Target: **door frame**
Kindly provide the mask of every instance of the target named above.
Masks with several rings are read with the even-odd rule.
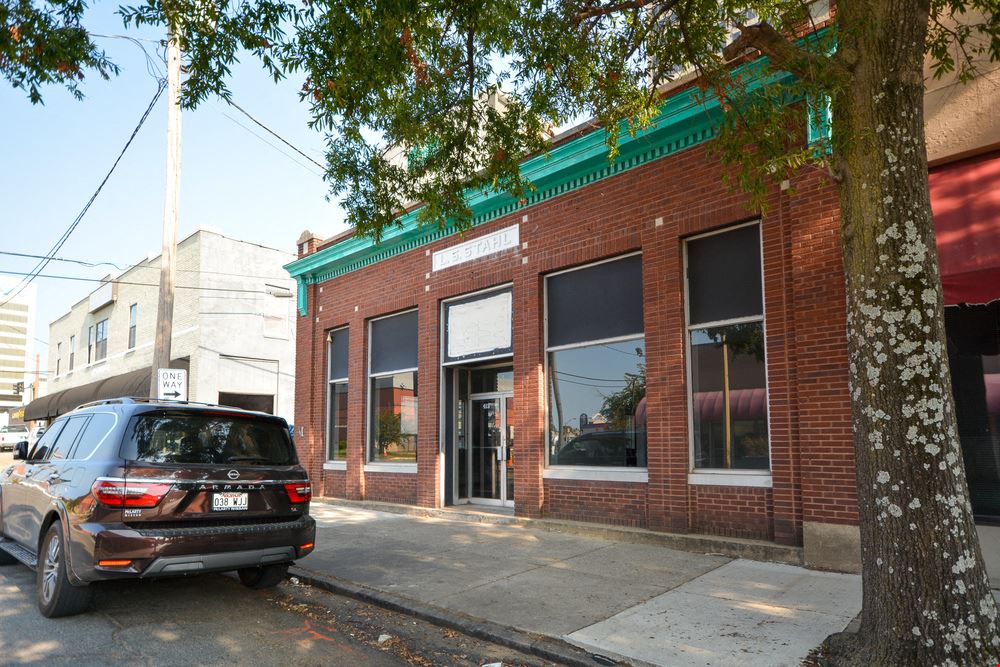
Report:
[[[502,454],[499,479],[497,483],[500,490],[500,498],[487,498],[472,496],[472,475],[473,471],[471,442],[472,432],[469,430],[470,447],[466,462],[467,468],[467,474],[466,478],[469,488],[466,502],[475,505],[514,507],[514,499],[507,498],[507,467],[506,462],[509,449],[507,433],[507,399],[513,399],[513,392],[494,391],[481,393],[470,394],[467,399],[466,414],[468,420],[473,414],[472,405],[474,401],[498,400],[500,407],[499,416],[500,446]]]

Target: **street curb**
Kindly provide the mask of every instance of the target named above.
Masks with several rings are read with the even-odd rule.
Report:
[[[301,582],[332,593],[345,596],[417,618],[441,627],[449,628],[470,636],[504,646],[554,662],[575,667],[593,667],[597,665],[626,665],[630,664],[602,654],[603,660],[595,659],[593,654],[566,641],[554,637],[527,632],[482,619],[444,609],[326,575],[321,575],[294,565],[289,571],[289,577],[295,577]]]
[[[657,546],[690,552],[720,555],[729,557],[788,564],[800,566],[804,564],[802,548],[763,541],[740,538],[728,538],[706,535],[671,533],[642,529],[554,519],[538,519],[460,509],[440,509],[373,501],[360,501],[335,498],[312,498],[313,503],[421,517],[500,525],[511,525],[537,530],[637,544]]]

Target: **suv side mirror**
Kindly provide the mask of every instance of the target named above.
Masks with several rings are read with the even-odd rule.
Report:
[[[15,444],[15,449],[13,455],[13,460],[26,460],[28,453],[28,441],[21,441]]]

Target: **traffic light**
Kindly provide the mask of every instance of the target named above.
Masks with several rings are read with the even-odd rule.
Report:
[[[16,395],[20,395],[24,393],[25,383],[23,381],[14,383],[14,392]]]

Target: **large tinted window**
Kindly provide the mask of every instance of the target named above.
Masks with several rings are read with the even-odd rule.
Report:
[[[753,224],[687,241],[689,313],[688,327],[694,469],[769,469],[769,453],[765,349],[759,225]]]
[[[69,418],[55,442],[51,447],[48,456],[48,460],[62,460],[68,458],[69,454],[77,439],[87,422],[89,417],[83,416]]]
[[[380,374],[399,370],[416,368],[418,364],[418,313],[414,310],[394,316],[371,321],[371,349],[370,374]]]
[[[552,347],[639,334],[644,331],[643,314],[642,264],[640,254],[600,263],[547,277],[548,346]]]
[[[404,372],[391,375],[372,378],[371,383],[372,419],[371,430],[373,437],[371,445],[370,460],[389,462],[415,462],[417,458],[417,426],[418,392],[416,372]]]
[[[110,432],[116,422],[115,415],[104,413],[91,414],[90,420],[79,439],[75,448],[71,453],[69,458],[77,460],[87,459]]]
[[[173,412],[144,413],[131,419],[126,435],[123,456],[128,459],[153,463],[268,465],[289,465],[297,462],[288,430],[282,422],[225,414]]]
[[[546,289],[548,336],[547,344],[548,408],[548,461],[550,465],[629,467],[646,467],[646,378],[642,270],[641,255],[633,255],[553,275],[547,278]]]
[[[67,419],[62,419],[54,422],[39,439],[30,453],[28,457],[31,460],[40,460],[45,458],[49,450],[66,424]]]

